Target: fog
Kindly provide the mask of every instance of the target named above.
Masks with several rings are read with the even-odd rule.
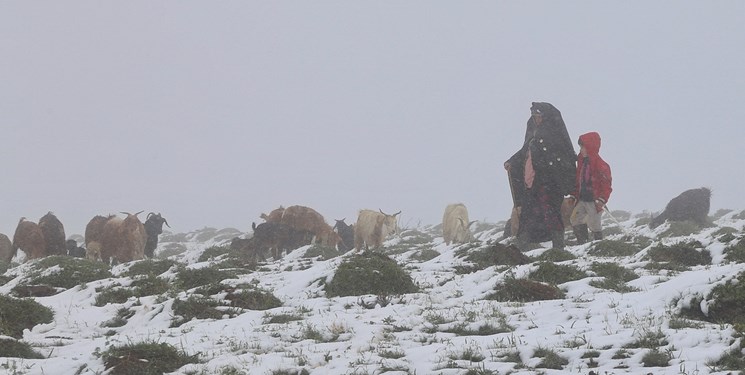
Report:
[[[82,233],[88,220],[98,214],[146,211],[161,212],[176,232],[211,226],[248,229],[261,213],[280,206],[299,204],[315,208],[329,221],[344,218],[353,223],[360,208],[402,211],[402,225],[437,224],[447,203],[464,202],[472,219],[498,221],[508,218],[512,204],[503,162],[521,147],[532,101],[547,101],[561,110],[572,140],[589,131],[599,131],[603,141],[600,153],[611,166],[614,180],[609,208],[634,212],[657,211],[684,189],[706,186],[712,189],[712,212],[720,208],[745,209],[742,192],[743,130],[745,87],[745,3],[738,1],[570,2],[324,1],[223,1],[33,2],[0,2],[0,117],[4,129],[0,160],[4,172],[0,231],[11,236],[20,217],[36,221],[50,210],[65,224],[67,234]]]

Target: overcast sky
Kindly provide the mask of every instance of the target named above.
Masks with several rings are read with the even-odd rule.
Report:
[[[342,217],[353,223],[360,208],[402,211],[402,225],[437,224],[447,203],[465,202],[473,219],[496,221],[508,218],[512,203],[502,163],[521,147],[532,100],[551,102],[561,111],[573,141],[587,131],[599,131],[603,140],[601,154],[612,167],[614,189],[608,207],[634,212],[657,211],[683,190],[708,185],[713,191],[712,208],[745,209],[743,162],[745,158],[745,1],[473,1],[424,1],[2,1],[0,7],[0,121],[2,125],[0,231],[11,237],[20,216],[36,221],[50,210],[65,224],[67,234],[80,233],[95,214],[146,211],[162,212],[176,232],[206,227],[249,229],[260,214],[282,205],[305,205],[317,209],[329,222]]]

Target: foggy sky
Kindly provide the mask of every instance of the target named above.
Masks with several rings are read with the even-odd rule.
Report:
[[[614,190],[608,207],[635,212],[662,210],[669,199],[686,189],[707,186],[713,190],[712,213],[719,208],[744,209],[743,184],[745,93],[745,1],[665,1],[645,2],[565,1],[310,1],[125,1],[0,1],[0,119],[3,130],[0,232],[11,236],[20,217],[36,221],[50,210],[65,224],[67,234],[82,233],[88,220],[98,214],[145,211],[161,212],[176,232],[206,227],[249,229],[260,213],[296,204],[314,207],[329,221],[344,218],[353,223],[360,208],[402,211],[402,225],[438,224],[447,203],[465,202],[472,220],[498,221],[508,218],[512,204],[503,162],[521,147],[532,100],[551,102],[561,111],[573,141],[585,132],[598,131],[603,139],[600,155],[612,166]]]

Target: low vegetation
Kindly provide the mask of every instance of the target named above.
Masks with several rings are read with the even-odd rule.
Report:
[[[331,281],[324,286],[327,297],[342,296],[358,296],[370,294],[379,295],[395,295],[418,292],[418,289],[410,275],[393,260],[385,255],[374,252],[367,252],[352,256],[339,265]]]
[[[19,339],[22,337],[24,329],[30,329],[38,324],[49,323],[53,321],[54,315],[52,310],[31,299],[20,299],[0,294],[0,336],[4,335]]]
[[[64,256],[51,256],[34,261],[31,272],[27,276],[22,283],[26,285],[45,285],[67,289],[93,281],[112,277],[109,267],[102,263],[88,260],[83,258],[79,258]]]
[[[197,355],[188,355],[182,351],[166,343],[146,342],[111,347],[100,355],[109,375],[129,375],[133,374],[144,375],[159,375],[172,372],[190,363],[198,363],[198,359]]]

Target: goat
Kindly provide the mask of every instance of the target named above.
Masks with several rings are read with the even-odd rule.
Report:
[[[157,247],[158,241],[158,235],[162,233],[162,228],[163,224],[170,228],[169,224],[168,224],[166,219],[162,217],[160,213],[156,214],[151,211],[147,216],[146,221],[144,224],[145,230],[147,234],[147,238],[145,246],[144,253],[148,258],[152,258],[154,256],[154,252]]]
[[[49,212],[41,218],[38,223],[44,237],[45,243],[45,256],[58,255],[66,255],[67,253],[65,239],[66,238],[63,224],[60,221],[52,212]]]
[[[14,236],[12,245],[13,253],[16,253],[18,249],[21,249],[26,255],[28,259],[40,258],[45,256],[46,244],[42,230],[36,223],[29,221],[22,217],[19,221]]]

